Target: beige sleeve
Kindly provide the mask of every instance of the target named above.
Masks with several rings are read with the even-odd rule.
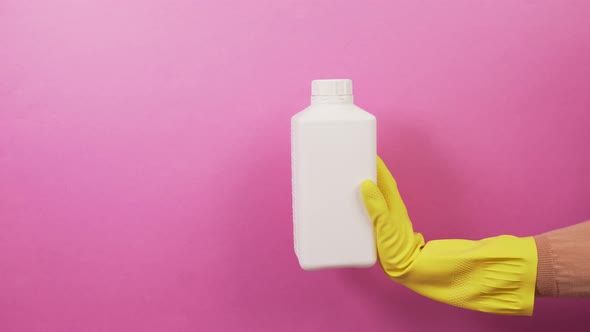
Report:
[[[590,221],[548,232],[534,237],[537,245],[538,257],[538,268],[536,286],[537,296],[554,297],[590,297]]]

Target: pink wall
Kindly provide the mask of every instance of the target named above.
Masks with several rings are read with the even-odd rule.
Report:
[[[187,0],[5,0],[0,2],[0,331],[331,331],[455,331],[459,326],[471,331],[552,330],[566,324],[587,323],[590,301],[538,300],[534,318],[499,317],[461,310],[427,300],[389,281],[379,269],[302,272],[292,250],[289,117],[307,105],[311,78],[352,77],[358,104],[378,116],[379,150],[398,179],[417,228],[429,239],[448,237],[477,238],[505,233],[528,235],[590,219],[590,18],[590,2],[580,1],[348,1],[326,0],[283,1]]]

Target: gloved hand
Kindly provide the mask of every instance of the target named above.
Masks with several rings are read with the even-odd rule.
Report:
[[[382,160],[378,158],[377,165],[378,185],[369,180],[362,183],[362,191],[364,202],[374,226],[378,254],[382,268],[391,279],[427,297],[445,303],[464,308],[497,314],[516,315],[532,315],[534,300],[537,265],[537,253],[535,241],[532,237],[499,236],[476,241],[455,239],[429,241],[426,245],[422,235],[415,232],[394,179]]]

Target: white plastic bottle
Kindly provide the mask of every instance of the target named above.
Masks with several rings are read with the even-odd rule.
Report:
[[[363,204],[360,186],[363,180],[368,179],[376,180],[376,118],[372,115],[353,104],[352,81],[347,79],[336,80],[313,80],[312,86],[311,106],[291,117],[293,216],[295,251],[301,267],[306,270],[341,267],[370,267],[376,262],[376,252],[372,225]]]

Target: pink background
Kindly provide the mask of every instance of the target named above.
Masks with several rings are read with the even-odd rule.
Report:
[[[538,299],[534,318],[492,316],[458,309],[425,299],[388,280],[379,269],[302,272],[293,253],[291,219],[289,117],[309,104],[310,79],[352,77],[357,104],[377,115],[379,151],[397,177],[417,228],[429,239],[455,237],[472,239],[501,234],[529,235],[590,219],[590,3],[586,1],[411,1],[263,0],[253,1],[125,0],[4,0],[0,2],[0,331],[395,331],[454,330],[490,331],[553,330],[568,324],[570,330],[587,330],[590,301]]]

